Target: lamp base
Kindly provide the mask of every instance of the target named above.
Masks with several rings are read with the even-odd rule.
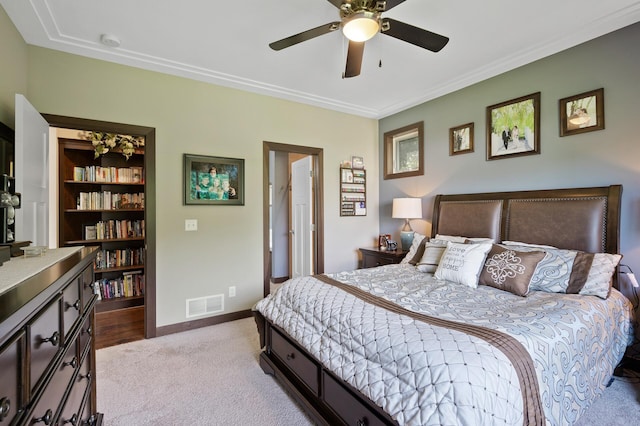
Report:
[[[414,231],[401,231],[401,244],[402,250],[407,251],[409,250],[412,244],[414,236]]]

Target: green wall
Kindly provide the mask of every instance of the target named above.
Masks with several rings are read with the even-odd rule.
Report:
[[[339,217],[339,164],[353,155],[364,156],[370,174],[367,191],[369,206],[378,206],[378,183],[377,121],[270,97],[27,45],[13,28],[8,38],[0,37],[0,49],[11,52],[17,67],[10,72],[22,78],[2,79],[1,113],[13,125],[13,94],[20,91],[42,113],[154,127],[156,131],[156,151],[157,325],[164,326],[186,321],[185,299],[228,293],[228,287],[236,286],[238,296],[225,299],[225,314],[248,309],[263,295],[263,214],[262,209],[263,141],[324,148],[324,166],[325,272],[357,268],[357,247],[372,246],[378,231],[378,208],[370,208],[366,218]],[[245,159],[245,206],[186,206],[182,205],[183,171],[182,161],[184,153]],[[198,232],[184,232],[185,219],[198,219]],[[0,8],[0,36],[12,25]]]
[[[0,57],[2,61],[2,66],[0,66],[0,121],[10,127],[14,129],[15,115],[15,93],[25,94],[27,91],[27,46],[2,7],[0,7]]]
[[[623,263],[628,264],[636,271],[640,271],[640,136],[638,130],[638,102],[640,94],[640,23],[630,26],[546,58],[380,120],[379,127],[379,151],[382,156],[383,133],[419,121],[424,121],[425,135],[425,176],[380,181],[380,232],[398,234],[401,223],[391,217],[392,198],[404,195],[426,197],[423,206],[425,221],[411,221],[416,229],[429,234],[433,197],[437,194],[599,186],[623,184],[621,251],[624,255]],[[536,92],[541,92],[540,154],[486,161],[486,107]],[[559,137],[559,99],[604,87],[605,130]],[[475,149],[473,153],[449,156],[449,129],[473,121],[475,128]]]

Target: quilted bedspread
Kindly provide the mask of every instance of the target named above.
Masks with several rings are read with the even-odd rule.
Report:
[[[596,297],[538,292],[522,297],[487,286],[480,286],[476,289],[435,279],[432,275],[419,272],[412,265],[402,264],[331,274],[327,276],[414,312],[461,324],[473,324],[511,336],[529,353],[538,384],[523,385],[512,360],[499,348],[474,334],[417,319],[413,316],[367,302],[362,298],[315,277],[303,277],[290,280],[275,293],[257,303],[256,309],[272,322],[283,329],[329,369],[383,409],[401,425],[521,425],[528,422],[523,391],[536,391],[547,425],[571,425],[604,389],[632,336],[629,301],[614,289],[606,301]]]

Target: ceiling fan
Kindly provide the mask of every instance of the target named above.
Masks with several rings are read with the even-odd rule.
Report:
[[[369,40],[379,32],[434,52],[440,51],[448,42],[450,38],[389,18],[383,18],[381,14],[404,2],[406,0],[327,0],[338,8],[341,20],[329,23],[268,44],[274,50],[278,51],[283,49],[342,28],[343,32],[349,43],[345,70],[343,77],[347,78],[356,76],[360,74],[365,41]]]

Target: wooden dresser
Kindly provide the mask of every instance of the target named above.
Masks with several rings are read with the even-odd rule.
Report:
[[[0,425],[101,425],[102,415],[97,413],[95,383],[94,307],[96,300],[93,288],[94,277],[93,264],[96,252],[96,247],[83,247],[78,250],[69,248],[50,250],[39,260],[44,269],[29,277],[33,272],[24,274],[25,278],[0,293]],[[10,276],[19,277],[27,262],[39,261],[18,257],[0,267],[0,282]],[[58,261],[60,255],[72,253]]]

